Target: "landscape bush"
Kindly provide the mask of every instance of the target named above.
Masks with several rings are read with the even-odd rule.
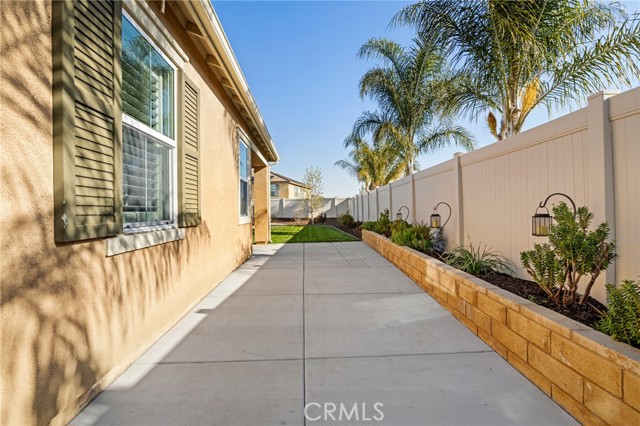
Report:
[[[406,246],[410,247],[412,242],[416,239],[416,234],[412,227],[408,227],[406,228],[400,228],[392,232],[391,237],[391,241],[398,245],[402,246]]]
[[[597,323],[596,328],[618,340],[640,348],[640,281],[634,282],[626,279],[620,287],[616,287],[610,283],[606,285],[609,304],[601,320]]]
[[[351,214],[347,211],[347,212],[339,217],[339,219],[340,223],[344,226],[353,227],[355,224],[355,220]]]
[[[493,251],[485,245],[481,247],[479,244],[476,248],[469,239],[469,247],[461,246],[444,253],[443,257],[446,263],[458,269],[475,276],[493,273],[503,273],[509,275],[513,275],[513,270],[511,262],[499,252]]]
[[[589,226],[593,219],[593,215],[586,206],[578,208],[575,216],[563,201],[553,208],[555,222],[550,228],[549,243],[539,244],[534,244],[534,249],[520,253],[523,266],[534,280],[557,306],[571,306],[577,303],[585,304],[589,297],[591,289],[601,272],[606,269],[617,256],[615,242],[607,242],[610,229],[608,222],[600,224],[595,231],[589,231]],[[578,283],[584,277],[589,277],[582,297],[578,300]]]

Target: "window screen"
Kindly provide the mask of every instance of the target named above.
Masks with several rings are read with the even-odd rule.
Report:
[[[174,70],[153,47],[149,42],[127,19],[123,17],[122,30],[122,90],[123,112],[142,123],[170,138],[174,138]]]

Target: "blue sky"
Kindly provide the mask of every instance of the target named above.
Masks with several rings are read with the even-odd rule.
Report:
[[[361,77],[374,63],[359,59],[356,55],[359,47],[371,37],[386,37],[405,45],[410,43],[413,33],[409,28],[388,29],[388,24],[396,12],[409,2],[388,1],[212,1],[217,13],[282,159],[272,170],[295,179],[301,180],[306,167],[313,165],[322,168],[325,196],[350,196],[358,192],[358,184],[355,179],[334,165],[335,161],[348,157],[348,150],[343,147],[344,138],[348,135],[356,118],[366,109],[374,110],[376,105],[367,100],[361,100],[358,93],[358,83]],[[457,148],[447,148],[419,157],[421,169],[450,159]],[[476,137],[477,147],[494,142],[483,123],[472,123],[460,120]],[[543,107],[535,111],[528,117],[525,127],[530,128],[548,121],[549,116]],[[639,10],[640,2],[628,2],[627,10]],[[552,118],[560,116],[563,112],[556,112]]]

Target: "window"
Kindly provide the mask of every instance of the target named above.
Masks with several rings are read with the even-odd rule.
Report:
[[[251,173],[250,158],[250,152],[248,147],[241,139],[240,143],[239,162],[240,186],[240,217],[249,217],[250,195],[250,177]]]
[[[123,212],[125,229],[174,224],[176,206],[175,187],[176,171],[175,100],[175,70],[168,62],[127,18],[123,16],[122,27],[122,80],[123,136]]]
[[[270,196],[276,198],[278,197],[279,193],[279,184],[271,184],[270,187],[270,192],[271,192]]]
[[[157,239],[143,238],[147,241],[164,241],[170,235],[179,235],[172,228],[197,226],[201,223],[200,152],[200,90],[175,66],[187,57],[175,51],[172,42],[159,30],[163,25],[152,15],[147,16],[148,34],[143,32],[130,17],[123,13],[121,1],[54,2],[51,26],[53,45],[52,115],[57,125],[53,128],[54,236],[56,242],[80,241],[129,233],[126,246],[140,248],[135,232],[157,229],[164,229]],[[145,3],[126,2],[125,9],[144,17],[150,10]],[[108,246],[107,252],[115,253]]]

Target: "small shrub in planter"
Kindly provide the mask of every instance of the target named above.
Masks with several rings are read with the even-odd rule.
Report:
[[[346,213],[340,216],[339,220],[341,224],[345,226],[352,227],[355,225],[355,221],[352,215],[347,211]]]
[[[391,235],[391,241],[398,245],[403,246],[411,246],[411,243],[416,237],[415,231],[410,227],[405,228],[399,228],[393,231]]]
[[[368,222],[364,222],[360,225],[360,229],[362,230],[366,230],[370,231],[375,232],[375,230],[377,223],[376,221],[370,221]]]
[[[588,229],[593,219],[593,214],[585,207],[579,207],[575,216],[563,201],[553,208],[556,224],[550,227],[549,243],[534,245],[534,249],[520,253],[523,266],[535,281],[556,305],[566,307],[578,303],[582,305],[586,303],[589,297],[591,289],[600,273],[608,267],[617,256],[615,242],[607,242],[610,228],[607,222],[600,224],[594,232]],[[589,277],[583,296],[578,300],[577,290],[579,281],[584,277]]]
[[[513,269],[509,260],[500,253],[492,250],[485,245],[481,249],[480,245],[476,247],[469,240],[469,247],[460,246],[445,253],[443,257],[446,263],[456,268],[475,276],[493,273],[503,273],[509,275],[513,275]]]
[[[616,287],[610,283],[606,285],[609,303],[607,310],[596,326],[597,329],[611,336],[616,340],[624,342],[636,347],[640,348],[640,281],[635,282],[626,279],[620,287]]]
[[[388,212],[384,211],[386,212],[381,213],[379,219],[375,222],[374,231],[378,233],[387,237],[391,237],[391,225],[392,223],[388,216]]]
[[[326,213],[322,213],[318,215],[315,220],[318,223],[325,223],[327,219]]]
[[[396,244],[409,247],[424,253],[429,253],[432,249],[432,240],[429,226],[421,224],[412,226],[405,221],[396,221],[390,226],[392,227],[391,240]]]
[[[402,231],[412,227],[412,225],[408,224],[406,221],[402,220],[397,220],[393,222],[392,222],[390,226],[392,236],[394,232]]]

